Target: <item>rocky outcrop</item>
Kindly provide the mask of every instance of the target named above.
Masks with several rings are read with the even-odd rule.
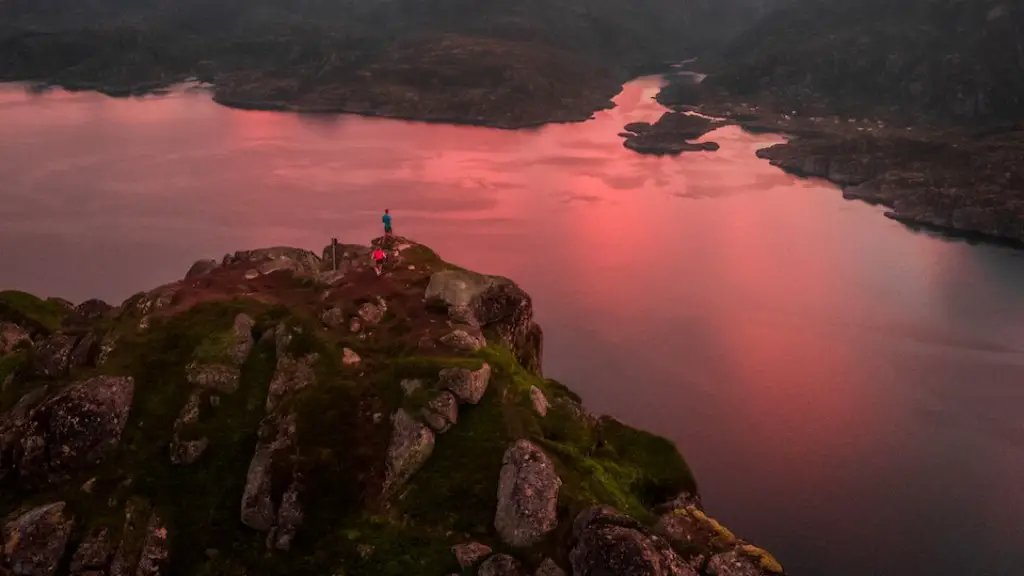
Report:
[[[314,352],[297,360],[286,354],[279,355],[275,372],[269,388],[266,404],[267,413],[273,412],[284,399],[305,388],[315,383],[316,377],[314,366],[320,357]]]
[[[408,414],[405,410],[399,409],[392,418],[392,431],[386,456],[386,469],[382,492],[386,495],[391,495],[407,481],[427,460],[433,451],[435,440],[435,436],[431,429]]]
[[[240,370],[236,367],[223,364],[201,364],[193,362],[186,367],[186,380],[192,385],[226,394],[234,393],[238,388],[240,377]]]
[[[562,482],[555,471],[553,462],[542,450],[527,440],[519,440],[505,452],[498,486],[498,501],[494,524],[499,535],[506,544],[515,547],[527,547],[539,543],[557,524],[556,508],[559,488]]]
[[[381,301],[381,304],[365,303],[360,306],[357,313],[364,325],[373,325],[377,324],[383,320],[384,314],[386,308]]]
[[[486,346],[486,342],[482,334],[474,334],[462,329],[456,329],[438,339],[443,344],[455,350],[467,352],[474,352]]]
[[[293,480],[281,498],[281,502],[278,511],[277,524],[271,531],[268,537],[268,546],[284,551],[290,550],[293,540],[305,518],[305,512],[300,500],[301,488],[299,480]]]
[[[144,543],[140,555],[135,574],[137,576],[159,576],[162,572],[170,557],[170,552],[167,531],[163,521],[157,514],[153,512],[146,526]]]
[[[321,270],[321,260],[312,251],[288,247],[274,247],[255,250],[241,251],[225,256],[221,263],[224,267],[241,265],[256,269],[262,275],[269,274],[280,271],[290,271],[296,275],[309,276],[314,276]]]
[[[529,394],[530,394],[531,402],[535,411],[542,417],[547,415],[550,405],[546,397],[542,391],[535,386],[531,386]]]
[[[485,362],[480,369],[473,371],[462,368],[446,368],[441,370],[439,374],[440,386],[452,392],[461,403],[478,404],[486,392],[491,376],[491,366]]]
[[[479,563],[485,558],[491,554],[492,548],[486,545],[476,542],[470,542],[453,546],[452,550],[461,568],[464,570],[471,568]]]
[[[487,559],[481,564],[477,573],[480,576],[525,576],[525,572],[520,562],[511,556],[504,554],[495,554]]]
[[[697,572],[680,558],[667,541],[645,528],[642,524],[607,507],[595,507],[580,513],[574,521],[573,528],[574,545],[569,556],[574,574],[581,575],[612,574],[628,574],[632,576],[698,576]]]
[[[713,142],[695,143],[691,142],[726,124],[691,113],[675,112],[665,112],[654,124],[644,122],[628,123],[625,127],[627,134],[623,143],[625,147],[640,153],[660,155],[670,154],[675,155],[687,151],[716,151],[720,146]]]
[[[566,576],[565,571],[549,558],[546,558],[540,565],[535,572],[535,576]]]
[[[47,339],[37,347],[33,356],[32,370],[35,375],[50,378],[57,378],[66,374],[70,366],[71,355],[77,341],[76,337],[69,334],[57,333]]]
[[[56,573],[73,527],[73,519],[65,512],[65,502],[58,502],[35,508],[4,524],[2,560],[0,564],[0,573],[8,569],[13,576],[52,576]]]
[[[134,380],[129,377],[99,376],[73,384],[40,401],[39,395],[26,397],[8,413],[0,417],[0,479],[13,471],[26,484],[40,484],[56,480],[101,460],[117,445],[128,419],[134,392]]]
[[[230,358],[236,366],[240,366],[245,363],[252,351],[255,341],[252,333],[255,322],[251,317],[245,314],[238,314],[235,319],[232,326],[232,334],[233,340],[232,347],[230,351]]]
[[[268,531],[273,528],[277,519],[277,508],[273,499],[273,472],[276,467],[281,467],[288,459],[296,444],[297,421],[294,414],[288,414],[278,419],[269,417],[260,427],[260,438],[248,470],[241,505],[241,520],[243,524],[260,531]]]
[[[189,440],[184,440],[180,437],[186,428],[198,422],[203,396],[197,389],[190,396],[174,424],[174,431],[170,451],[170,457],[173,464],[191,464],[198,460],[209,445],[209,439],[205,437]]]
[[[220,267],[220,263],[213,259],[202,259],[195,262],[186,273],[184,279],[190,279],[205,275]]]
[[[433,273],[424,296],[429,305],[446,309],[453,321],[493,331],[497,335],[498,343],[512,350],[516,356],[526,368],[539,374],[541,369],[542,332],[533,320],[533,306],[531,297],[513,282],[503,277],[483,275],[463,270],[445,270]]]
[[[442,391],[429,401],[422,412],[423,419],[436,433],[443,433],[449,430],[453,425],[457,423],[458,415],[458,403],[456,397],[451,393],[447,391]]]

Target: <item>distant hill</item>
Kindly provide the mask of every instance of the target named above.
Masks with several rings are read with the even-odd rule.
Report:
[[[1024,2],[1006,0],[793,0],[739,35],[720,56],[709,82],[739,96],[766,95],[800,111],[826,107],[831,111],[850,114],[908,114],[956,122],[1024,119]]]

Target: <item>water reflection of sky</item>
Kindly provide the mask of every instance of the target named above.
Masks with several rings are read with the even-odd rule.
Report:
[[[213,105],[202,92],[177,93],[169,97],[118,100],[87,94],[27,95],[21,88],[0,88],[0,284],[78,300],[95,295],[118,301],[134,291],[178,278],[195,258],[273,243],[320,247],[332,236],[358,243],[377,233],[381,209],[393,209],[397,232],[417,237],[460,265],[513,277],[532,293],[547,334],[547,373],[573,385],[592,407],[673,437],[690,458],[711,511],[744,535],[772,549],[794,574],[1007,574],[1024,562],[1024,419],[1024,258],[1021,253],[942,240],[912,232],[882,217],[879,209],[847,201],[820,183],[795,180],[752,156],[755,149],[779,139],[726,128],[707,136],[723,145],[721,151],[661,159],[625,151],[616,135],[627,121],[656,119],[663,110],[649,99],[657,84],[645,79],[626,85],[613,110],[600,112],[592,122],[515,132],[358,118],[235,111]]]

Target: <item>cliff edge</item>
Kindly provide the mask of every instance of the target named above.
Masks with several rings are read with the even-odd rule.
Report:
[[[195,263],[182,280],[134,296],[115,308],[95,299],[80,304],[0,291],[0,573],[31,576],[316,574],[355,575],[675,575],[756,576],[783,572],[770,554],[739,539],[704,512],[690,470],[672,442],[605,417],[590,416],[570,389],[542,375],[542,332],[533,319],[532,298],[509,279],[470,272],[446,263],[425,246],[396,237],[386,273],[378,277],[370,267],[368,246],[330,245],[321,254],[285,247],[246,251]]]

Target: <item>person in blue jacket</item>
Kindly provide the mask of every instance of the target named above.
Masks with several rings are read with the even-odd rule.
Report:
[[[389,209],[385,209],[384,214],[382,217],[382,221],[384,225],[384,232],[386,237],[392,235],[392,218],[389,212]]]

